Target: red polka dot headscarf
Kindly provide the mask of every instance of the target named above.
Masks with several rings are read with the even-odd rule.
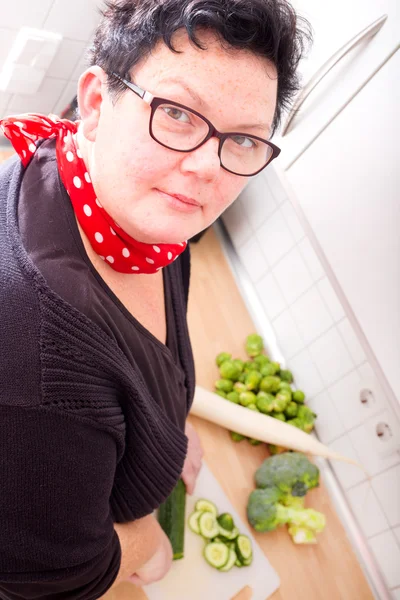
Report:
[[[60,176],[70,198],[79,223],[89,240],[95,252],[117,272],[135,274],[153,274],[172,263],[185,249],[187,245],[186,241],[179,244],[148,244],[134,240],[115,222],[102,206],[97,197],[81,153],[76,143],[74,136],[80,123],[58,118],[54,115],[29,114],[6,117],[0,121],[0,125],[5,136],[11,141],[23,164],[26,168],[36,150],[35,142],[41,138],[56,138],[56,155]]]

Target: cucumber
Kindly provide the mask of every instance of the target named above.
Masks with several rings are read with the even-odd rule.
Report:
[[[241,562],[238,560],[240,559],[236,559],[235,564],[235,566],[240,567],[242,567],[243,566]]]
[[[173,551],[173,560],[183,559],[184,555],[184,542],[185,520],[186,488],[184,482],[180,479],[168,498],[160,506],[158,512],[158,520],[160,525],[170,540]]]
[[[200,516],[204,512],[199,510],[194,512],[190,515],[188,523],[190,528],[194,533],[199,534],[200,534],[198,520]]]
[[[226,530],[231,531],[234,529],[234,523],[232,515],[228,513],[223,513],[217,517],[218,524],[223,528]]]
[[[253,559],[252,555],[249,559],[243,561],[242,567],[243,566],[250,566],[253,560]]]
[[[237,527],[234,527],[232,531],[227,530],[222,527],[218,524],[219,530],[219,535],[223,536],[226,540],[232,540],[236,539],[239,534],[239,531]]]
[[[198,520],[198,524],[200,533],[204,538],[209,539],[214,538],[219,535],[219,528],[215,517],[213,513],[209,512],[203,512],[200,516]]]
[[[211,566],[215,568],[220,569],[225,566],[228,562],[230,555],[230,551],[228,547],[224,544],[219,542],[210,542],[205,546],[204,551],[204,556],[206,560]]]
[[[218,513],[216,505],[215,504],[205,499],[200,499],[196,502],[195,509],[197,511],[210,512],[214,514],[216,518]]]
[[[224,566],[220,568],[220,571],[226,572],[232,569],[236,562],[237,558],[236,552],[232,549],[229,550],[229,555],[227,563]]]
[[[249,564],[252,559],[252,547],[251,540],[245,535],[239,534],[235,541],[235,548],[238,558],[244,565]]]

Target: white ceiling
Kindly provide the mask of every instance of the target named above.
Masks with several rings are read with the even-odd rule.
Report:
[[[84,60],[85,50],[89,44],[95,28],[100,18],[98,8],[103,6],[102,0],[5,0],[1,10],[0,33],[0,72],[19,29],[24,26],[41,29],[61,34],[63,38],[57,53],[38,92],[32,95],[11,94],[0,91],[0,118],[10,114],[35,112],[60,114],[75,96],[79,77],[86,67]]]

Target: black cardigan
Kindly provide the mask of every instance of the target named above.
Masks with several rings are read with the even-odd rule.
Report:
[[[139,371],[133,367],[119,347],[104,331],[50,288],[26,252],[20,238],[17,223],[17,203],[24,169],[16,156],[0,166],[0,487],[0,598],[10,600],[25,598],[80,599],[90,600],[101,597],[115,580],[120,566],[120,545],[112,523],[130,521],[152,513],[167,497],[180,477],[187,450],[187,438],[159,407],[151,396]],[[189,247],[175,263],[175,276],[171,278],[174,291],[180,358],[185,372],[189,412],[194,394],[195,380],[193,360],[186,322],[186,316],[190,271]]]

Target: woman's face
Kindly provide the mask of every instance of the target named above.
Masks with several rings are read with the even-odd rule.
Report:
[[[165,148],[152,139],[149,133],[150,106],[128,89],[114,106],[106,91],[106,75],[98,66],[84,72],[79,83],[79,105],[82,119],[83,153],[99,201],[116,222],[133,238],[146,243],[179,243],[192,237],[212,224],[238,196],[249,180],[228,172],[221,167],[218,152],[219,139],[213,138],[195,151],[182,153]],[[268,139],[275,110],[277,91],[276,69],[269,62],[244,51],[225,52],[212,34],[204,32],[198,36],[208,45],[208,50],[200,50],[189,42],[186,32],[176,34],[174,45],[183,53],[175,54],[162,42],[155,48],[149,58],[133,70],[133,81],[153,95],[181,103],[203,114],[221,132],[239,131]],[[169,195],[182,195],[199,203],[185,212],[181,204],[173,202]]]

